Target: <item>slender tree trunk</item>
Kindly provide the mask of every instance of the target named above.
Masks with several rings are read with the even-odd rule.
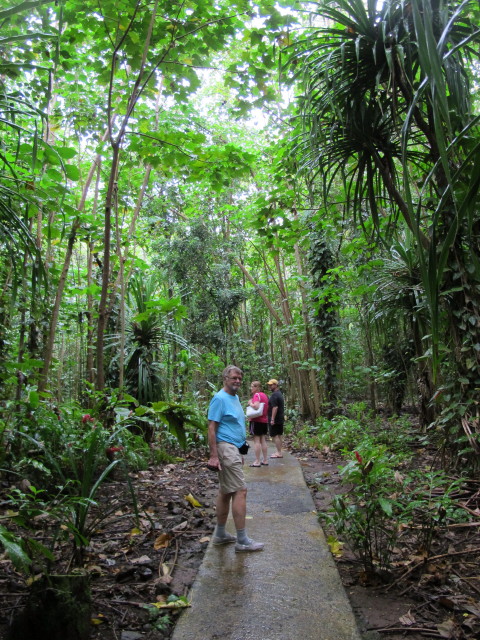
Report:
[[[269,311],[271,315],[275,320],[278,326],[283,327],[284,323],[281,317],[275,309],[270,301],[266,295],[263,291],[257,284],[255,280],[251,275],[243,264],[238,258],[234,258],[235,263],[236,263],[244,274],[246,278],[255,288],[265,304]]]
[[[300,412],[303,418],[315,419],[315,409],[311,400],[309,375],[307,371],[300,368],[298,363],[302,362],[302,358],[297,343],[296,337],[292,335],[288,338],[292,357],[290,366],[292,379],[294,383],[300,406]],[[290,307],[288,292],[286,288],[284,275],[278,252],[274,252],[273,256],[277,271],[277,276],[282,308],[286,323],[289,328],[289,331],[294,332],[294,322]]]
[[[294,248],[298,272],[300,277],[299,280],[299,287],[301,295],[302,305],[302,313],[305,329],[305,341],[306,361],[313,362],[315,358],[313,337],[310,328],[307,297],[303,281],[304,271],[302,255],[297,243]],[[316,374],[314,368],[308,368],[309,380],[312,399],[312,419],[315,420],[321,415],[321,395]]]
[[[93,313],[94,306],[93,295],[90,290],[93,284],[93,262],[94,242],[90,240],[87,247],[87,283],[89,290],[87,297],[87,321],[86,344],[86,380],[91,384],[95,384],[95,377],[94,356],[95,352],[94,339],[95,331]],[[100,177],[100,172],[101,164],[99,164],[97,170],[97,176],[96,180],[92,213],[93,218],[96,218],[99,191]]]
[[[118,212],[118,203],[115,201],[115,221],[116,247],[119,266],[118,280],[120,292],[119,317],[120,325],[119,365],[119,381],[118,385],[121,391],[124,386],[124,371],[125,349],[125,290],[124,267],[124,263],[125,259],[122,252],[122,243]]]
[[[117,180],[119,164],[120,145],[118,141],[113,147],[113,156],[106,198],[104,224],[104,256],[102,270],[102,287],[98,313],[96,352],[97,371],[96,390],[103,390],[105,385],[104,352],[104,340],[107,321],[107,304],[110,276],[111,233],[112,223],[111,219],[113,206],[117,196]]]
[[[26,315],[27,311],[26,304],[27,299],[26,282],[26,269],[28,257],[26,252],[23,257],[20,302],[20,327],[18,345],[17,363],[21,364],[24,360],[25,348],[25,339],[27,331],[26,324]],[[20,402],[23,389],[25,385],[25,375],[18,369],[17,376],[16,401]]]
[[[367,366],[371,372],[374,365],[374,357],[370,324],[367,322],[363,324],[366,344],[366,362]],[[372,373],[370,373],[368,377],[368,384],[370,399],[370,404],[372,411],[376,412],[377,408],[377,390],[375,381]]]
[[[284,285],[284,281],[277,255],[276,259],[277,269],[280,269],[277,285],[279,289],[281,298],[282,317],[276,310],[269,299],[243,264],[238,258],[233,258],[248,281],[253,285],[264,302],[272,317],[275,320],[278,327],[285,329],[285,340],[288,350],[287,362],[291,380],[292,393],[293,397],[297,397],[299,402],[301,414],[305,417],[311,417],[312,411],[310,405],[309,391],[310,387],[308,373],[300,370],[297,363],[301,361],[301,357],[292,334],[294,330],[292,317],[288,303],[287,293]]]
[[[140,189],[135,208],[128,230],[125,246],[125,252],[123,253],[120,245],[120,253],[117,246],[117,253],[122,260],[124,265],[127,260],[129,253],[128,248],[131,240],[135,232],[136,222],[138,218],[149,182],[152,168],[151,165],[147,165],[145,174],[142,185]],[[107,309],[107,320],[112,312],[115,304],[115,296],[120,287],[120,269],[110,294]],[[124,268],[123,271],[122,276],[123,278],[125,291],[129,281],[133,266],[125,277]],[[124,299],[124,294],[121,298],[122,302]]]
[[[77,232],[80,226],[80,216],[77,216],[73,222],[68,241],[62,270],[57,289],[54,303],[51,314],[47,339],[44,348],[43,365],[39,379],[39,391],[45,391],[48,381],[48,376],[53,355],[53,349],[61,302],[64,290],[72,255]],[[90,185],[98,165],[102,159],[99,153],[91,166],[84,185],[81,198],[77,209],[79,213],[83,210]],[[104,135],[102,140],[105,141],[108,136],[108,130]]]
[[[62,383],[63,370],[63,366],[65,355],[65,337],[62,333],[60,340],[60,344],[58,360],[57,379],[57,385],[56,396],[57,402],[61,403],[63,399],[62,396],[62,390],[64,385]]]
[[[102,287],[98,315],[96,354],[97,369],[96,390],[103,390],[105,383],[105,365],[104,342],[105,334],[108,318],[108,308],[107,304],[110,281],[110,257],[112,220],[111,222],[112,208],[116,199],[118,186],[117,182],[120,158],[120,149],[126,132],[126,128],[135,107],[142,91],[142,83],[157,10],[158,0],[155,0],[144,45],[139,69],[118,133],[114,140],[111,126],[109,124],[109,137],[113,154],[107,191],[105,206],[104,235],[104,256],[102,274]],[[108,113],[111,109],[114,73],[117,63],[117,55],[128,32],[128,28],[115,47],[112,57],[111,66],[111,78],[108,96]],[[160,64],[162,58],[157,62],[156,69]],[[135,10],[135,14],[139,6],[139,2]],[[168,49],[174,44],[173,40]]]
[[[93,308],[93,295],[90,293],[87,294],[87,321],[86,344],[86,380],[91,384],[95,384],[94,357],[94,337],[95,333],[94,329]],[[89,289],[93,283],[93,243],[91,240],[88,244],[87,255],[87,284]]]
[[[56,329],[58,322],[61,301],[67,278],[77,232],[80,225],[80,218],[77,218],[73,225],[68,239],[63,268],[60,277],[57,288],[56,296],[51,315],[50,325],[50,329],[45,347],[43,366],[40,376],[39,389],[42,393],[46,389],[48,374],[53,356],[54,345]]]

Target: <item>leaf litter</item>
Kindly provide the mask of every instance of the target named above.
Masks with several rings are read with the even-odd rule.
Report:
[[[183,460],[131,474],[138,502],[138,520],[130,503],[126,479],[119,477],[103,484],[98,499],[98,510],[115,505],[115,509],[93,536],[84,558],[84,564],[91,576],[92,604],[91,639],[114,640],[136,636],[146,640],[169,640],[178,613],[189,605],[188,594],[202,560],[214,526],[217,484],[205,466],[205,452],[193,452]],[[346,543],[339,541],[329,532],[329,544],[361,630],[369,638],[390,640],[432,638],[467,640],[480,637],[480,526],[451,526],[440,531],[430,557],[409,551],[407,544],[398,546],[390,575],[367,575]],[[344,492],[339,473],[340,456],[327,450],[291,451],[298,457],[317,509],[326,510],[333,495]],[[27,583],[5,557],[0,556],[0,638],[4,637],[12,611],[24,605],[28,596]],[[467,509],[479,513],[480,487],[460,498]],[[12,486],[4,480],[1,495],[7,496]],[[67,559],[71,551],[66,544],[64,551],[55,555]],[[60,560],[56,569],[61,572],[66,560]],[[407,527],[402,535],[409,536]]]
[[[362,564],[345,542],[340,546],[333,531],[325,531],[343,583],[357,619],[359,628],[365,638],[379,640],[420,640],[424,638],[448,638],[452,640],[473,640],[480,637],[480,518],[469,523],[465,517],[465,524],[453,523],[436,529],[430,555],[409,545],[409,527],[403,527],[400,538],[394,551],[394,560],[388,573],[365,574]],[[326,511],[335,495],[346,493],[348,488],[340,482],[340,468],[344,463],[338,453],[327,449],[320,451],[313,449],[292,449],[302,465],[303,472],[318,511]],[[471,481],[463,492],[457,496],[457,504],[473,515],[478,515],[480,504],[480,481]],[[433,464],[431,455],[424,451],[415,464],[421,469]]]

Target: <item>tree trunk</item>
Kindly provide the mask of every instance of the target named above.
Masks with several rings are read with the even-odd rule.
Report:
[[[295,254],[299,276],[299,285],[302,303],[302,314],[305,327],[305,359],[310,362],[313,362],[315,358],[313,337],[310,330],[309,323],[308,306],[307,297],[303,280],[304,272],[302,255],[298,244],[295,244]],[[308,373],[310,387],[312,400],[311,404],[312,418],[315,421],[321,414],[321,395],[315,370],[310,367]]]
[[[93,284],[93,262],[94,242],[89,240],[87,248],[87,285],[89,289],[87,296],[87,322],[86,345],[86,380],[91,384],[95,384],[95,377],[94,356],[95,352],[94,339],[95,332],[93,315],[94,305],[94,299],[90,289]],[[92,213],[93,218],[96,219],[100,179],[100,172],[101,164],[99,163],[97,171],[97,176],[96,180]]]
[[[293,321],[286,297],[286,291],[283,285],[283,276],[280,283],[277,282],[281,297],[281,303],[283,314],[283,318],[276,310],[269,299],[243,264],[238,258],[233,258],[248,281],[253,285],[264,302],[272,317],[276,322],[277,326],[285,330],[284,336],[287,347],[288,358],[287,356],[288,368],[290,373],[291,391],[293,398],[298,398],[302,417],[311,417],[310,397],[309,393],[310,387],[308,372],[299,370],[297,363],[301,361],[301,357],[292,337],[293,327]]]
[[[53,350],[60,308],[73,250],[73,246],[76,239],[76,235],[80,225],[80,216],[77,216],[73,222],[68,241],[63,266],[56,293],[54,305],[51,314],[47,339],[44,347],[43,366],[39,378],[39,391],[45,391],[48,381],[48,376],[53,356]],[[92,164],[89,171],[82,193],[81,199],[77,208],[79,213],[83,210],[90,185],[98,163],[102,160],[99,153]],[[102,141],[106,140],[108,136],[108,130],[103,136]]]
[[[70,264],[77,232],[80,225],[80,218],[76,217],[68,239],[64,262],[62,270],[57,288],[54,305],[52,310],[49,331],[46,343],[44,349],[43,367],[40,374],[39,387],[39,391],[43,392],[46,390],[49,370],[53,357],[53,353],[56,330],[60,309],[61,302]]]
[[[104,224],[104,250],[102,272],[102,287],[98,313],[96,352],[97,372],[97,377],[96,386],[97,390],[103,390],[105,385],[104,354],[104,340],[107,321],[107,304],[110,276],[111,220],[112,208],[116,199],[117,193],[117,180],[119,164],[120,145],[118,141],[113,147],[113,156],[106,198]]]
[[[119,320],[120,324],[119,331],[120,336],[119,355],[118,368],[119,366],[119,378],[118,385],[120,390],[122,390],[124,386],[124,371],[125,349],[125,344],[126,340],[125,333],[125,289],[124,266],[125,258],[122,252],[122,242],[120,226],[118,216],[118,204],[116,201],[115,206],[115,222],[116,248],[119,265],[119,271],[117,279],[120,291]]]
[[[150,16],[150,21],[144,45],[139,70],[133,87],[129,97],[127,106],[118,133],[114,140],[111,126],[109,125],[108,136],[110,140],[113,153],[105,205],[104,248],[104,257],[102,273],[102,289],[98,312],[97,338],[96,351],[97,372],[96,389],[103,390],[105,385],[105,371],[104,340],[108,317],[108,308],[107,303],[110,278],[111,217],[112,209],[116,200],[118,186],[117,184],[120,155],[120,148],[123,141],[129,120],[145,85],[142,88],[142,83],[147,56],[150,46],[153,28],[157,12],[158,0],[155,0]],[[108,113],[111,109],[114,71],[117,64],[117,56],[128,31],[128,27],[113,51],[111,65],[111,80],[108,95]],[[173,40],[167,49],[175,45]],[[159,67],[159,60],[155,68]]]
[[[288,293],[285,284],[285,280],[278,252],[273,252],[274,261],[277,271],[277,276],[278,280],[277,285],[279,289],[281,306],[285,320],[285,324],[290,328],[288,330],[290,334],[288,339],[291,353],[290,370],[295,393],[299,401],[300,413],[303,418],[315,419],[315,411],[311,403],[309,377],[308,372],[300,368],[298,363],[302,362],[301,354],[297,345],[297,341],[295,336],[294,322],[290,307]]]

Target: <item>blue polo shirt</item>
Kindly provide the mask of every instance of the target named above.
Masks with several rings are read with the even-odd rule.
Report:
[[[233,396],[221,389],[212,399],[209,408],[208,415],[208,419],[219,423],[216,433],[216,438],[217,442],[226,441],[240,448],[245,441],[245,415],[237,395]]]

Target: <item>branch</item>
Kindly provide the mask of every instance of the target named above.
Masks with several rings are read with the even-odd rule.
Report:
[[[28,9],[33,9],[44,4],[53,4],[53,0],[44,0],[28,1],[28,0],[17,5],[4,10],[0,11],[0,21],[10,16]]]
[[[110,123],[112,107],[112,100],[113,84],[115,69],[117,54],[133,25],[135,17],[139,8],[140,0],[137,0],[133,14],[125,31],[114,49],[112,56],[111,69],[109,82],[107,106],[107,118],[109,129],[109,137],[112,148],[114,145]]]
[[[243,264],[238,258],[234,257],[234,261],[239,267],[249,281],[255,288],[261,297],[265,304],[269,310],[272,316],[280,327],[285,326],[285,323],[277,312],[268,298]]]
[[[212,70],[219,71],[220,69],[219,67],[205,66],[189,64],[177,61],[163,61],[162,64],[167,65],[178,65],[184,67],[193,68],[191,69]]]
[[[143,133],[136,131],[126,131],[126,133],[136,135],[150,139],[163,144],[171,146],[177,149],[182,153],[188,157],[193,160],[197,160],[197,158],[183,150],[180,146],[155,137],[151,135]],[[206,163],[208,161],[203,161]]]
[[[423,559],[419,562],[414,565],[404,573],[398,578],[388,585],[386,588],[387,591],[414,571],[419,567],[433,560],[449,557],[474,553],[480,553],[480,548],[476,548],[478,549],[473,549],[436,555],[427,557]]]
[[[217,24],[229,20],[233,18],[250,15],[246,12],[244,12],[239,14],[235,14],[227,17],[209,21],[192,30],[177,38],[174,40],[180,40],[212,24]]]
[[[423,635],[427,635],[430,637],[441,638],[443,637],[439,632],[434,629],[422,627],[389,627],[385,628],[369,628],[369,631],[374,631],[378,633],[393,633],[400,632],[404,633],[409,632],[419,632]]]

